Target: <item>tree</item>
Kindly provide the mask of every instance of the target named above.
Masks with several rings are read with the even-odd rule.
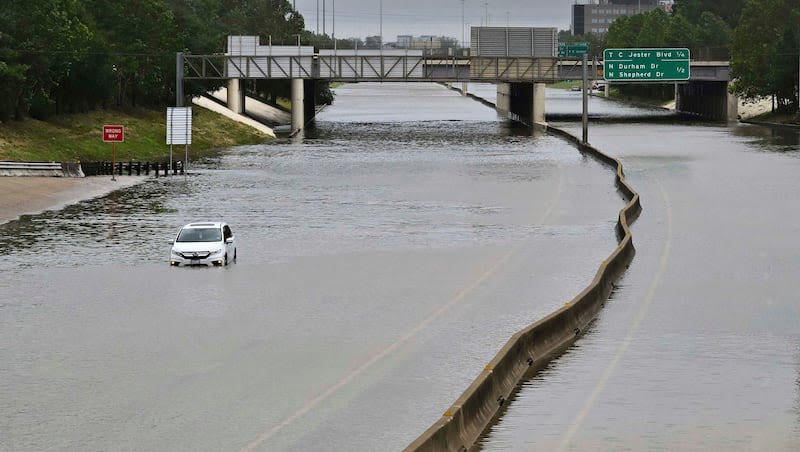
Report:
[[[736,26],[742,13],[743,8],[745,4],[745,0],[676,0],[673,10],[676,14],[680,14],[688,19],[693,23],[698,24],[702,14],[705,12],[711,13],[722,19],[728,26],[732,28]]]
[[[14,117],[19,119],[21,114],[19,101],[25,84],[26,79],[25,74],[29,68],[29,66],[13,62],[18,59],[17,55],[9,49],[5,49],[0,56],[0,122],[4,122]]]
[[[644,18],[636,40],[636,47],[657,47],[662,46],[665,40],[666,32],[670,22],[670,18],[663,9],[655,9],[640,15]]]
[[[639,15],[618,17],[610,26],[606,35],[606,46],[612,48],[636,47],[642,27],[644,16],[640,14]]]
[[[697,39],[698,45],[696,49],[697,58],[701,58],[724,61],[730,59],[730,50],[729,50],[732,31],[731,27],[721,18],[713,13],[706,11],[701,14],[697,26]]]
[[[797,99],[794,88],[798,80],[798,54],[800,54],[800,5],[794,0],[747,0],[740,21],[734,32],[731,47],[731,68],[734,81],[732,90],[744,98],[756,98],[764,96],[774,96],[780,110],[797,109]]]
[[[699,31],[697,27],[693,25],[683,16],[677,15],[670,18],[664,32],[663,39],[660,45],[666,47],[681,47],[694,48],[699,39],[698,38]]]
[[[2,116],[6,117],[13,116],[19,118],[30,111],[36,117],[43,118],[56,110],[54,92],[86,54],[91,33],[88,28],[79,18],[79,5],[77,0],[10,0],[2,9],[0,16],[0,38],[2,65],[0,77],[10,84],[2,91],[12,97],[3,101],[6,106]]]
[[[5,0],[0,11],[0,121],[28,116],[43,118],[50,114],[86,110],[109,106],[170,106],[175,94],[175,57],[177,52],[204,54],[218,53],[223,50],[225,35],[259,35],[264,42],[295,44],[299,36],[305,36],[303,17],[293,9],[289,0],[128,0],[123,2],[112,0]],[[196,95],[219,86],[221,81],[191,81],[183,87],[187,95]],[[272,96],[288,96],[288,83],[261,81],[261,90]],[[342,48],[348,47],[345,41],[338,41]]]
[[[298,12],[293,9],[291,3],[287,0],[229,0],[220,2],[220,20],[225,34],[234,35],[259,35],[264,43],[270,41],[276,44],[291,45],[297,43],[297,36],[302,34],[304,27],[304,19]]]

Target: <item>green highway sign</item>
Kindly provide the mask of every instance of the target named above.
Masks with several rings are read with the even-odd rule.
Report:
[[[580,57],[584,54],[588,52],[589,47],[588,43],[584,42],[573,43],[567,44],[569,43],[558,42],[558,57]]]
[[[688,80],[690,76],[690,51],[686,48],[626,48],[622,49],[604,49],[604,78],[608,81],[681,81]]]

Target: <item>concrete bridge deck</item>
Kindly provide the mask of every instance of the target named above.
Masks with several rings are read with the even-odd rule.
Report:
[[[498,88],[498,110],[507,112],[510,117],[529,124],[544,124],[544,84],[565,80],[583,79],[583,62],[554,57],[555,49],[543,47],[520,56],[456,56],[447,58],[426,56],[422,50],[402,50],[316,49],[311,46],[283,46],[261,45],[258,36],[228,36],[228,53],[213,55],[191,55],[177,54],[177,102],[182,103],[183,80],[202,79],[228,79],[228,107],[240,114],[243,101],[239,84],[242,79],[259,79],[292,80],[292,133],[298,131],[313,118],[314,104],[313,95],[306,98],[305,92],[313,92],[316,80],[353,82],[486,82],[510,86]],[[711,118],[725,118],[736,117],[726,89],[730,79],[729,62],[704,62],[690,63],[688,80],[679,82],[677,108]],[[603,63],[595,62],[588,63],[588,79],[593,80],[603,79]],[[709,95],[714,99],[711,106],[707,105]],[[676,83],[667,80],[652,83]]]

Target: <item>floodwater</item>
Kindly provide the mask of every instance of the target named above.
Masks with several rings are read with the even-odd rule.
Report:
[[[656,108],[643,108],[627,103],[605,98],[602,94],[595,91],[593,95],[588,97],[588,115],[590,119],[599,120],[610,120],[621,121],[628,120],[638,122],[658,120],[665,121],[675,117],[674,113],[666,109]],[[545,108],[547,121],[557,123],[561,121],[572,119],[580,120],[582,113],[582,92],[559,89],[546,88],[546,103]],[[489,83],[468,83],[467,92],[492,103],[496,103],[497,91],[497,85]],[[580,129],[577,136],[581,136]]]
[[[514,129],[485,106],[436,84],[347,84],[337,91],[337,103],[320,114],[317,129],[302,139],[226,149],[219,158],[192,163],[189,177],[160,178],[61,210],[23,217],[0,228],[0,451],[71,450],[398,450],[407,445],[441,416],[514,332],[556,309],[583,289],[615,245],[614,223],[623,202],[614,188],[612,172],[559,138]],[[238,240],[238,262],[226,268],[169,268],[169,242],[181,224],[206,218],[229,221]]]
[[[525,383],[503,417],[482,440],[482,450],[743,450],[800,451],[800,295],[797,276],[800,272],[800,183],[800,130],[733,124],[650,123],[640,124],[604,122],[590,125],[589,142],[622,161],[627,178],[640,194],[643,212],[632,228],[637,257],[593,326],[569,351],[533,379]],[[554,124],[580,134],[580,123]]]

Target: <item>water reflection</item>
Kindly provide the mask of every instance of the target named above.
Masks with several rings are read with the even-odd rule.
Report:
[[[226,219],[247,246],[270,246],[269,252],[258,252],[258,260],[281,259],[290,255],[323,254],[336,251],[336,244],[357,252],[367,246],[393,249],[400,246],[424,247],[480,241],[492,242],[529,233],[523,227],[502,225],[492,218],[505,214],[492,205],[464,204],[456,192],[434,202],[426,193],[406,190],[396,174],[420,178],[420,187],[446,184],[438,181],[454,165],[469,183],[526,183],[540,178],[559,160],[580,158],[575,152],[559,152],[570,146],[559,139],[500,121],[433,121],[345,123],[325,120],[324,127],[311,128],[302,143],[290,138],[265,145],[244,146],[224,151],[221,155],[192,162],[188,181],[181,177],[150,179],[140,185],[54,211],[45,212],[0,225],[0,269],[25,268],[38,265],[69,267],[88,265],[158,263],[167,261],[168,243],[177,228],[186,222],[211,219]]]
[[[143,262],[161,260],[165,243],[157,238],[163,235],[163,222],[158,218],[176,211],[165,205],[165,194],[169,183],[167,179],[154,179],[140,185],[113,192],[106,196],[77,203],[58,211],[47,211],[34,215],[25,215],[16,220],[0,225],[0,254],[4,257],[0,262],[0,269],[40,265],[57,266],[77,266],[91,263],[100,265],[113,262]]]
[[[794,410],[797,417],[797,420],[794,426],[797,436],[800,437],[800,343],[798,343],[796,354],[796,364],[795,364],[797,371],[796,385],[795,404]]]
[[[739,124],[731,128],[733,135],[746,139],[749,144],[751,150],[759,152],[781,153],[800,156],[800,128],[792,127],[766,127],[757,125],[745,124]]]

